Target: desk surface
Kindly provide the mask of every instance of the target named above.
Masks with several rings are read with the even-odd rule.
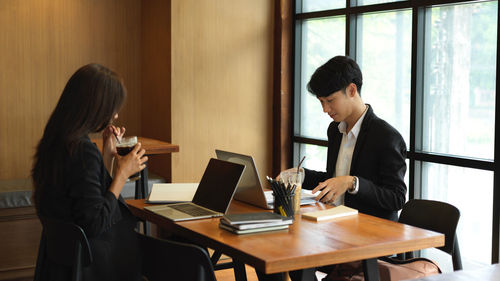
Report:
[[[180,222],[175,223],[151,212],[144,210],[144,200],[128,200],[129,207],[135,216],[155,223],[159,226],[198,243],[219,251],[267,273],[275,273],[372,258],[399,253],[444,245],[444,235],[434,232],[394,222],[363,214],[335,219],[330,221],[316,222],[302,219],[300,215],[296,215],[295,222],[288,230],[242,235],[233,234],[218,227],[219,218]],[[232,213],[253,212],[265,210],[242,203],[238,201],[233,201],[228,212]],[[300,208],[302,213],[329,207],[318,202],[317,204]]]
[[[177,145],[162,141],[154,139],[143,137],[138,136],[138,142],[140,142],[142,147],[146,150],[146,155],[168,154],[169,153],[175,152],[179,152],[179,146]],[[92,139],[92,141],[96,144],[100,151],[102,151],[102,139]]]

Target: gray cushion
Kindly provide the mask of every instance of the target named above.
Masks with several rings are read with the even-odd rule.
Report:
[[[33,186],[31,178],[20,179],[0,180],[0,208],[4,208],[25,207],[32,205],[32,192]]]
[[[134,198],[135,196],[135,181],[128,181],[124,186],[121,193],[122,196],[127,199]],[[154,183],[165,183],[166,181],[165,179],[161,177],[150,172],[148,174],[148,192],[150,192]],[[146,194],[149,195],[149,194],[150,193]]]
[[[6,208],[25,207],[32,206],[32,196],[33,184],[31,178],[23,179],[0,180],[0,208]],[[134,198],[135,194],[135,181],[126,183],[121,193],[124,198]],[[154,183],[162,183],[166,182],[165,179],[159,176],[149,172],[148,178],[148,182],[149,190],[150,191]]]

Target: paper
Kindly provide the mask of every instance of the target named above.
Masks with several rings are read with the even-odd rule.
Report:
[[[319,211],[311,212],[302,214],[302,217],[308,219],[317,221],[321,221],[335,218],[347,216],[354,215],[358,214],[358,210],[342,205],[335,207],[332,208]]]
[[[168,203],[187,202],[191,202],[198,187],[199,183],[156,183],[158,184],[153,184],[151,192],[146,202],[149,203]]]

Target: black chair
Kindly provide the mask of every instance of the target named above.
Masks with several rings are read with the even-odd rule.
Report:
[[[82,269],[92,263],[92,255],[87,237],[82,229],[77,225],[73,223],[65,222],[53,219],[40,217],[42,223],[43,229],[35,272],[35,281],[41,280],[43,271],[49,269],[45,268],[48,260],[52,263],[62,266],[68,267],[71,273],[71,281],[77,281],[82,280]]]
[[[400,215],[399,222],[406,224],[441,233],[445,235],[445,245],[442,247],[436,248],[452,256],[453,270],[461,270],[462,266],[461,257],[456,232],[460,214],[459,210],[454,206],[444,202],[418,199],[414,199],[409,201],[404,205]],[[412,258],[414,253],[410,252],[410,253],[399,254],[398,259],[402,260]]]
[[[216,281],[214,270],[207,251],[200,247],[195,245],[160,239],[147,236],[138,233],[139,238],[143,255],[142,274],[150,281],[169,280],[184,281]]]

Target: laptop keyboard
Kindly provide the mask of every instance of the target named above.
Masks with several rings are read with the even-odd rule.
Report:
[[[201,208],[195,205],[189,204],[182,204],[180,205],[171,205],[170,207],[181,212],[188,214],[195,217],[200,216],[210,215],[214,215],[214,212]]]

